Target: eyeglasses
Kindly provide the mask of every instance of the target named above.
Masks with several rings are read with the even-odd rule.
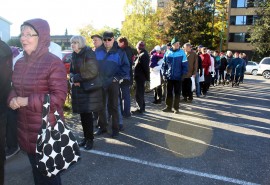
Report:
[[[104,42],[108,41],[112,41],[112,39],[110,38],[108,39],[103,39]]]
[[[74,41],[72,42],[70,43],[72,44],[78,44],[78,42]]]
[[[38,34],[24,34],[26,35],[22,34],[19,36],[21,38],[26,37],[24,38],[29,39],[33,37],[38,36]]]

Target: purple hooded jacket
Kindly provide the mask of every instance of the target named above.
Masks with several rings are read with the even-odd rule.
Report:
[[[50,29],[47,21],[40,19],[33,19],[24,22],[23,25],[28,25],[34,28],[39,37],[37,49],[29,55],[24,51],[24,57],[20,58],[15,65],[13,75],[12,77],[13,89],[10,94],[8,100],[8,104],[13,97],[28,97],[28,105],[18,109],[18,138],[21,149],[29,153],[34,154],[35,152],[37,136],[41,126],[42,120],[42,107],[45,94],[50,94],[51,101],[49,118],[48,119],[50,123],[54,126],[56,122],[53,113],[56,109],[63,118],[63,105],[65,101],[67,93],[67,83],[66,70],[61,60],[56,56],[48,52],[48,48],[50,44]]]

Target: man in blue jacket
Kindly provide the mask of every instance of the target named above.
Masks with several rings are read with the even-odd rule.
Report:
[[[99,67],[100,75],[102,79],[103,83],[103,103],[104,107],[102,111],[99,112],[99,117],[98,122],[99,128],[95,134],[100,135],[107,132],[107,106],[109,112],[112,116],[112,137],[117,138],[119,134],[119,116],[118,111],[119,105],[118,101],[119,93],[119,83],[124,79],[129,79],[130,77],[129,70],[130,72],[129,62],[126,54],[124,50],[120,48],[114,38],[113,32],[105,31],[103,34],[103,43],[100,47],[95,50],[96,56],[99,63]]]
[[[166,107],[161,111],[166,112],[173,112],[172,109],[172,104],[174,108],[174,113],[179,113],[179,107],[181,88],[181,82],[182,76],[188,72],[188,66],[187,57],[184,51],[185,50],[180,49],[180,44],[177,38],[175,37],[174,37],[171,42],[172,47],[169,51],[168,50],[164,56],[164,63],[162,68],[164,81],[167,81],[167,88]],[[173,90],[174,92],[175,97],[173,103]]]

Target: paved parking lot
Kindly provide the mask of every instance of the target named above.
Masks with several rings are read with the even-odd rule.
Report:
[[[270,185],[270,179],[270,111],[269,107],[270,101],[270,80],[266,80],[260,76],[245,75],[245,82],[238,87],[225,86],[211,87],[209,95],[205,98],[195,98],[192,104],[182,103],[180,114],[164,113],[160,110],[166,105],[155,105],[150,103],[153,99],[153,93],[146,94],[147,111],[144,115],[136,116],[124,120],[125,130],[118,139],[112,139],[107,135],[95,138],[94,150],[88,151],[82,151],[82,160],[72,168],[62,174],[62,181],[63,185],[93,184],[98,185],[125,185],[136,184],[159,185],[182,184],[192,185],[227,184],[259,184]],[[21,152],[6,163],[6,185],[32,185],[33,183],[30,166],[25,155]],[[69,125],[80,139],[82,133],[81,126],[77,115],[68,120]]]

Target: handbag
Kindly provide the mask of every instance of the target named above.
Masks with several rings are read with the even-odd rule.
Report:
[[[42,125],[38,134],[36,146],[36,166],[41,173],[49,177],[55,176],[60,172],[66,170],[70,166],[79,161],[80,157],[80,150],[76,139],[70,130],[65,125],[57,111],[53,112],[57,122],[53,128],[48,121],[48,115],[50,111],[50,95],[46,94],[44,97],[43,107],[42,114]]]
[[[81,82],[82,87],[84,91],[89,92],[90,92],[100,89],[102,86],[102,81],[99,75],[96,76],[96,77],[90,80],[85,81]]]
[[[89,58],[86,62],[86,55],[85,53],[83,60],[83,61],[80,67],[80,71],[81,77],[85,80],[89,80],[93,79],[97,74],[98,72],[98,68],[97,64],[98,66],[96,59],[92,58]]]

